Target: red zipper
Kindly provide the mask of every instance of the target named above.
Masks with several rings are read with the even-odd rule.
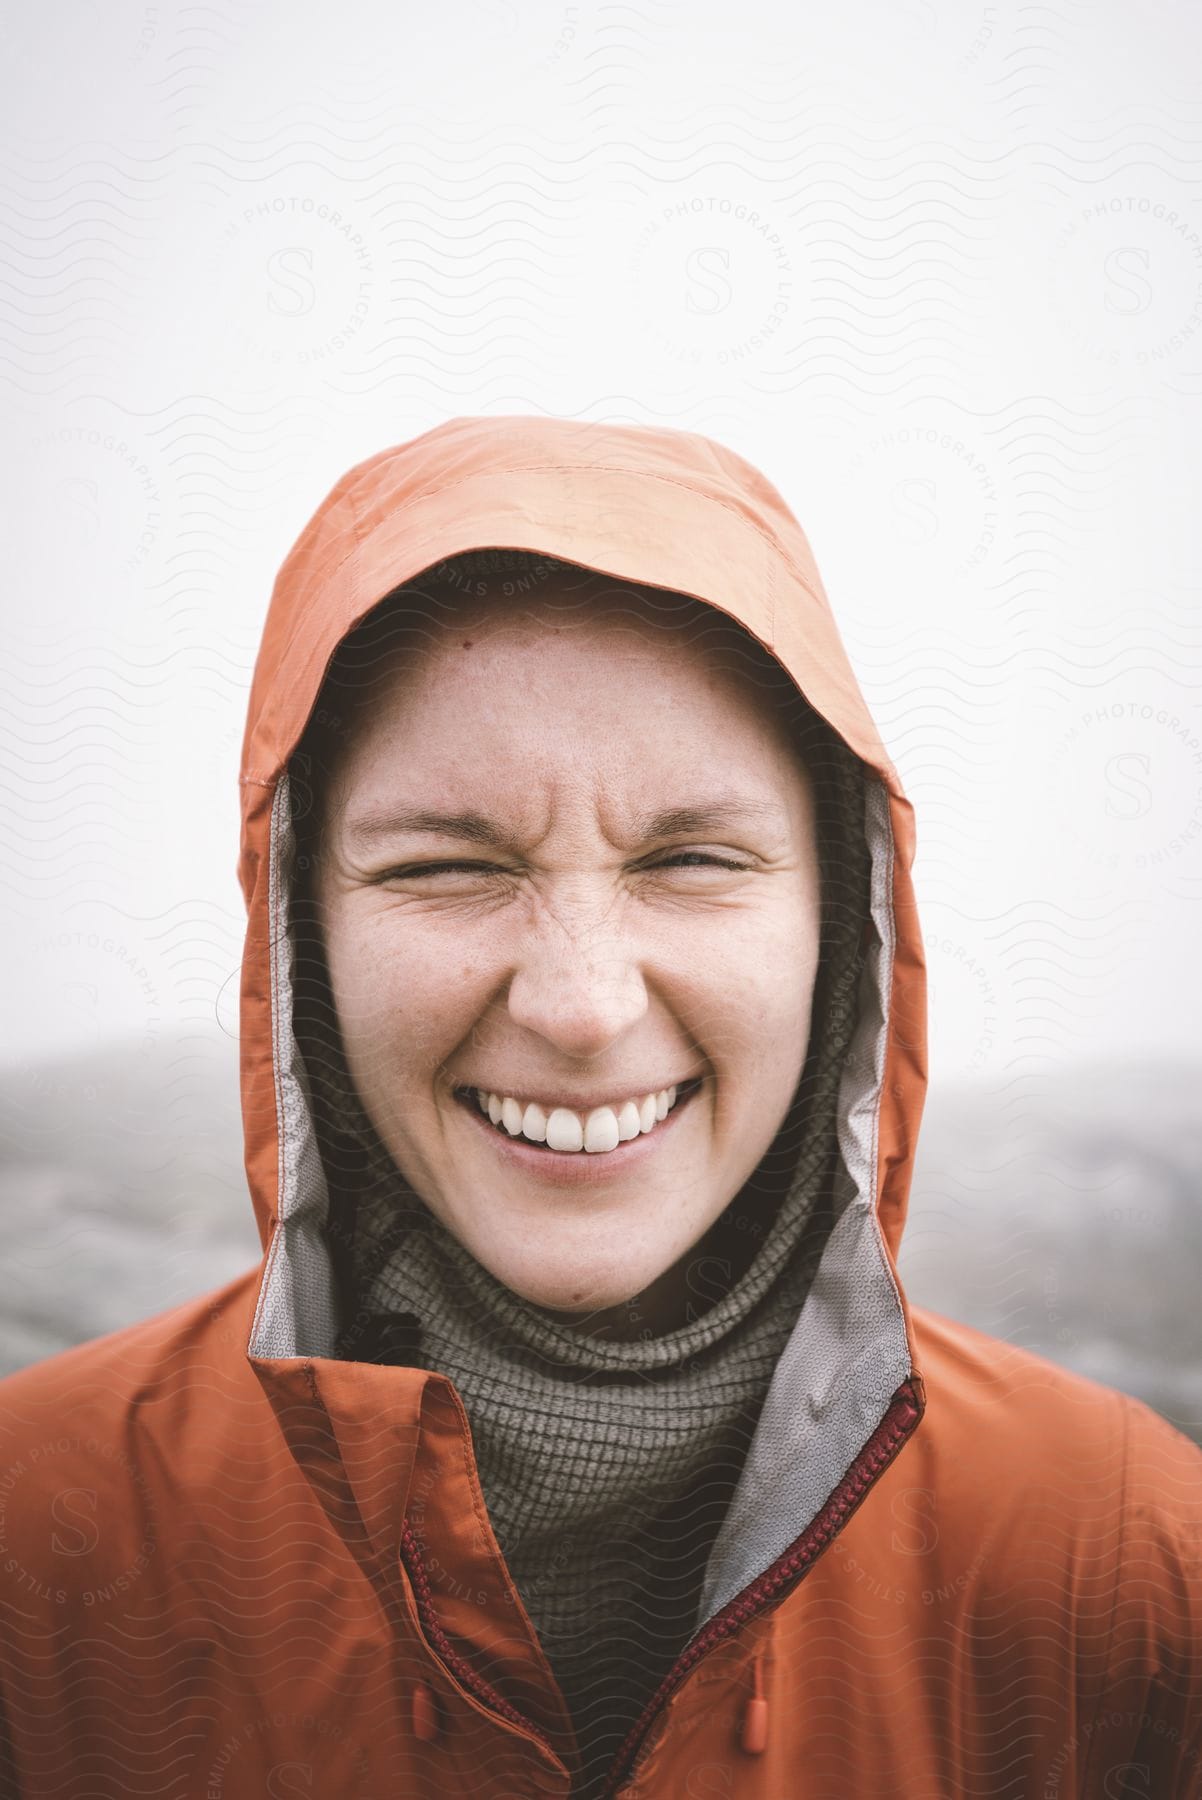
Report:
[[[842,1528],[913,1431],[922,1416],[919,1381],[911,1379],[896,1390],[885,1415],[844,1478],[804,1533],[761,1575],[714,1616],[684,1650],[645,1707],[617,1755],[601,1800],[611,1800],[630,1773],[653,1718],[673,1691],[715,1645],[739,1631],[774,1599],[782,1599],[799,1581]]]
[[[507,1701],[479,1675],[469,1662],[455,1651],[438,1619],[428,1575],[422,1562],[417,1538],[406,1518],[402,1523],[400,1538],[400,1553],[414,1589],[420,1617],[432,1644],[450,1671],[463,1687],[504,1720],[533,1736],[547,1751],[553,1760],[559,1760],[551,1743],[544,1733]]]

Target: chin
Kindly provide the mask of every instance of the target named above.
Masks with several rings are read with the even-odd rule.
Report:
[[[555,1312],[586,1317],[599,1312],[622,1307],[645,1290],[662,1270],[658,1264],[645,1273],[640,1269],[627,1266],[620,1277],[599,1278],[595,1262],[567,1269],[492,1268],[495,1277],[527,1303]]]

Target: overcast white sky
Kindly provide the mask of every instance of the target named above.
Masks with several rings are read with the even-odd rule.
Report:
[[[930,956],[932,1072],[1007,1084],[1099,1055],[1196,1054],[1202,982],[1196,942],[1202,881],[1202,537],[1197,530],[1202,346],[1202,15],[1170,0],[1029,6],[874,0],[856,7],[483,0],[423,11],[359,0],[170,8],[111,2],[16,8],[6,26],[1,429],[9,522],[4,611],[4,1058],[20,1064],[133,1034],[147,1046],[180,1023],[235,1020],[243,909],[236,884],[238,755],[249,677],[274,571],[316,503],[350,463],[457,414],[530,411],[676,425],[713,434],[752,458],[782,490],[809,534],[855,667],[918,813],[917,885]]]

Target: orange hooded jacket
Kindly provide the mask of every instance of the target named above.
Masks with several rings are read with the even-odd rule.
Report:
[[[326,1190],[292,1033],[284,869],[290,829],[287,765],[339,640],[386,592],[454,552],[491,545],[524,548],[694,596],[736,616],[867,765],[874,935],[839,1110],[843,1189],[838,1221],[777,1371],[709,1568],[698,1629],[614,1764],[609,1792],[626,1800],[845,1800],[856,1796],[1009,1800],[1202,1796],[1202,1453],[1144,1405],[907,1302],[896,1266],[926,1081],[924,962],[911,882],[914,818],[849,666],[804,534],[774,486],[737,454],[697,434],[545,418],[460,418],[358,464],[326,497],[279,571],[253,682],[243,755],[240,876],[249,915],[242,975],[241,1061],[246,1167],[265,1254],[246,1276],[158,1317],[48,1359],[0,1383],[0,1793],[28,1800],[259,1800],[263,1796],[364,1800],[568,1796],[575,1752],[570,1720],[489,1525],[460,1396],[440,1373],[334,1358],[334,1288],[323,1236]]]

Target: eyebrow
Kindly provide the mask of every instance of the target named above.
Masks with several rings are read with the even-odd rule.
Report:
[[[491,847],[511,846],[514,834],[498,822],[476,811],[445,812],[426,808],[391,808],[367,813],[348,826],[348,837],[355,846],[363,849],[378,839],[410,834],[438,835]],[[734,823],[759,820],[785,821],[784,810],[776,804],[733,798],[667,808],[638,816],[634,828],[640,840],[670,837],[716,829]]]

